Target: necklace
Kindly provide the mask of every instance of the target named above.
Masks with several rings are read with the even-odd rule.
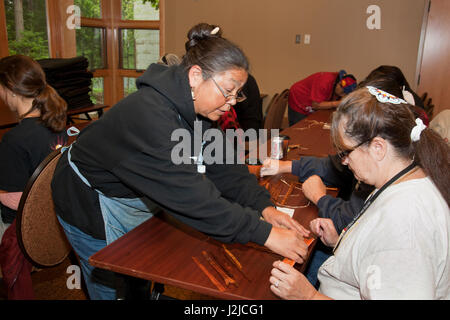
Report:
[[[353,220],[342,232],[338,240],[338,241],[333,250],[334,254],[342,241],[345,235],[349,230],[359,219],[367,210],[369,207],[382,192],[389,186],[398,180],[399,180],[408,174],[409,176],[409,172],[416,167],[416,163],[413,161],[409,166],[402,170],[393,177],[387,182],[378,190],[374,193],[371,194],[365,202],[362,208],[358,214]]]

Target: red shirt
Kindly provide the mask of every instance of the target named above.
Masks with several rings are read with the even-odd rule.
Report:
[[[306,78],[295,83],[290,89],[288,103],[290,108],[297,112],[307,115],[313,112],[311,106],[313,101],[318,103],[331,100],[333,93],[333,87],[338,75],[338,72],[319,72],[313,74]]]

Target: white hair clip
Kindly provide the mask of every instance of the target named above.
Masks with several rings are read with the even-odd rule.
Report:
[[[214,35],[218,33],[220,29],[220,27],[216,27],[209,33],[212,35]]]
[[[407,102],[406,101],[386,92],[377,88],[370,86],[365,87],[367,88],[372,95],[376,97],[378,101],[382,103],[402,104],[407,104]]]
[[[420,139],[421,132],[427,128],[424,124],[422,120],[419,118],[415,119],[416,125],[412,130],[410,136],[412,141],[415,142],[419,141]]]
[[[406,89],[404,85],[403,87],[402,92],[403,95],[403,99],[409,103],[411,105],[415,105],[415,100],[413,95],[412,94],[412,93],[407,90]]]

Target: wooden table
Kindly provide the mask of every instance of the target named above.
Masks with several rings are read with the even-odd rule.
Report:
[[[335,153],[335,150],[332,145],[330,138],[330,131],[329,127],[331,124],[331,118],[332,114],[331,110],[320,110],[310,115],[298,123],[282,131],[281,134],[286,135],[290,137],[289,146],[294,146],[299,145],[299,147],[291,150],[288,155],[288,160],[297,159],[302,155],[325,156]]]
[[[244,272],[252,281],[248,281],[233,266],[233,273],[238,283],[238,288],[231,285],[222,292],[215,286],[193,261],[192,257],[196,258],[223,284],[222,280],[201,255],[203,250],[212,253],[223,266],[228,262],[223,253],[221,243],[179,222],[167,214],[163,213],[155,216],[111,244],[90,257],[89,261],[93,266],[113,271],[118,273],[186,289],[220,299],[255,299],[259,300],[278,299],[270,290],[269,278],[273,262],[282,259],[282,257],[254,244],[226,244],[227,248],[232,252],[244,267]],[[294,218],[309,229],[309,222],[317,216],[317,209],[312,203],[305,207],[295,209]],[[262,179],[259,184],[264,185],[270,180],[274,185],[281,179],[288,182],[296,180],[292,175],[281,175]],[[287,130],[293,142],[304,142],[303,135],[297,140],[297,131],[302,132],[306,130]],[[317,146],[320,153],[329,150],[324,146]],[[300,271],[304,271],[306,264],[296,266]],[[323,129],[324,133],[319,140],[324,139],[329,130]],[[314,242],[309,248],[309,257],[316,242]],[[323,120],[328,119],[329,114],[322,113]],[[311,154],[315,145],[311,145]],[[288,188],[287,184],[281,187]],[[335,191],[330,193],[336,195]]]

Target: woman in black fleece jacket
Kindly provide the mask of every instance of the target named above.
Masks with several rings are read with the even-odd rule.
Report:
[[[175,130],[179,129],[195,138],[194,129],[200,125],[204,131],[240,98],[240,90],[247,80],[248,64],[246,57],[238,47],[222,37],[219,27],[201,23],[189,31],[185,57],[180,65],[169,67],[153,64],[148,69],[137,81],[138,91],[119,102],[100,119],[87,127],[58,163],[52,183],[53,196],[57,214],[73,247],[80,257],[84,276],[91,299],[115,299],[115,289],[99,284],[92,276],[93,269],[88,263],[89,256],[151,217],[158,207],[164,210],[179,220],[220,241],[246,243],[250,241],[266,246],[275,252],[302,263],[308,249],[301,238],[309,233],[290,217],[274,208],[267,191],[258,185],[255,177],[250,175],[245,165],[227,165],[193,162],[175,164],[173,157],[180,143],[173,138]],[[188,159],[201,155],[196,150],[188,155]]]

